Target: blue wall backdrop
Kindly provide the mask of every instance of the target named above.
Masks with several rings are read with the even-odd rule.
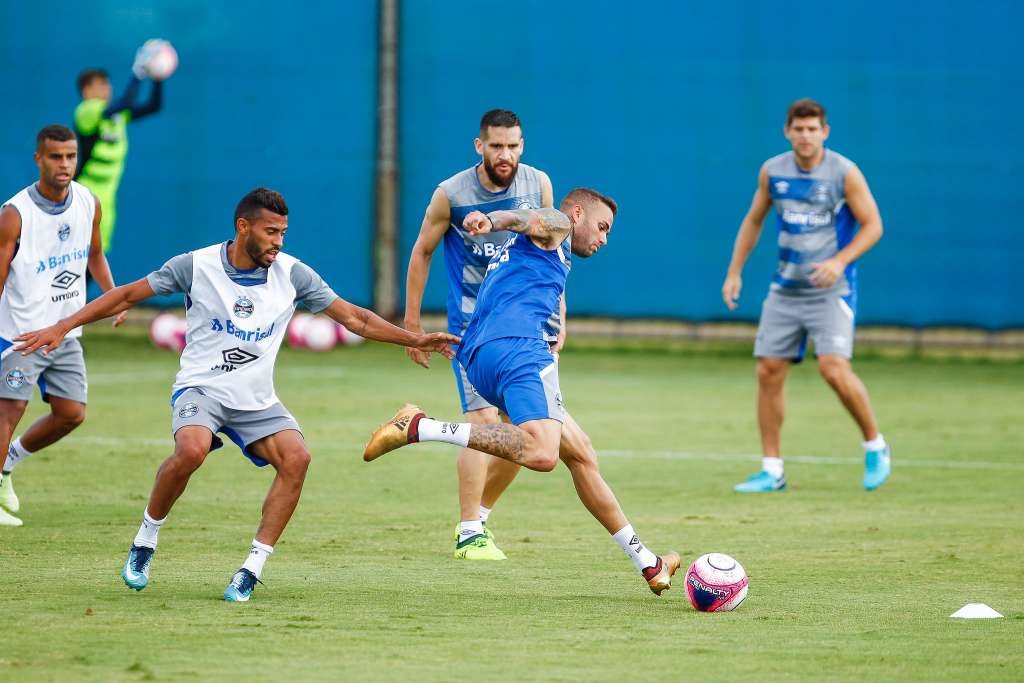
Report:
[[[497,105],[517,110],[525,122],[526,161],[549,172],[558,195],[575,185],[591,185],[615,195],[622,207],[608,250],[577,264],[569,284],[570,314],[755,320],[774,264],[774,217],[746,270],[740,310],[729,315],[718,295],[736,229],[751,198],[760,162],[788,147],[781,133],[785,108],[795,97],[812,96],[828,105],[833,131],[830,146],[859,162],[876,194],[888,232],[861,264],[860,321],[917,325],[952,323],[991,327],[1024,326],[1024,285],[1012,266],[1024,260],[1024,237],[1017,210],[1024,147],[1016,120],[1024,101],[1024,61],[1015,46],[1024,11],[1019,3],[845,3],[827,6],[730,0],[717,3],[517,2],[404,0],[401,13],[400,95],[402,272],[430,194],[439,181],[475,162],[472,141],[481,112]],[[110,69],[116,90],[125,85],[135,47],[149,37],[168,37],[179,50],[182,66],[166,86],[165,111],[130,128],[131,149],[119,202],[119,225],[111,260],[119,282],[142,276],[170,255],[229,236],[234,202],[250,188],[263,183],[284,191],[292,210],[288,249],[323,273],[340,294],[364,305],[371,301],[371,266],[377,3],[202,2],[198,0],[71,0],[58,7],[0,1],[0,66],[5,102],[0,133],[0,195],[10,196],[37,176],[31,157],[34,133],[46,122],[71,122],[77,71],[92,64]],[[446,283],[437,263],[427,294],[427,308],[442,310]]]
[[[253,2],[74,0],[55,5],[0,1],[0,77],[4,84],[2,124],[0,128],[0,193],[4,200],[39,176],[32,158],[35,133],[47,122],[72,123],[78,71],[90,65],[108,69],[117,93],[127,83],[136,47],[152,36],[169,39],[179,52],[180,68],[165,86],[164,111],[129,127],[130,151],[118,201],[118,223],[110,263],[120,283],[141,277],[175,254],[231,237],[235,203],[250,189],[263,184],[282,191],[290,206],[287,250],[319,270],[342,296],[363,304],[371,302],[372,175],[375,141],[377,10],[374,2],[342,3],[314,0],[303,3],[301,12],[270,0]]]
[[[1017,209],[1024,148],[1017,114],[1024,103],[1024,80],[1017,36],[1024,14],[1019,3],[852,2],[824,5],[726,0],[717,3],[521,2],[512,6],[463,0],[442,3],[408,0],[402,13],[402,223],[405,248],[411,246],[434,184],[476,162],[471,144],[482,111],[498,106],[518,111],[525,124],[525,161],[549,172],[558,196],[576,185],[589,185],[614,195],[622,206],[608,249],[587,262],[577,262],[567,288],[570,313],[722,319],[730,317],[719,295],[734,236],[755,188],[757,171],[764,159],[789,148],[781,133],[787,104],[800,97],[813,96],[828,106],[833,133],[828,145],[858,162],[876,195],[887,230],[882,242],[861,263],[860,321],[917,325],[960,323],[996,327],[1024,325],[1024,284],[1013,268],[1024,256],[1024,234]],[[747,269],[738,318],[756,320],[774,263],[774,214]],[[435,309],[443,306],[444,272],[434,267],[427,300]]]

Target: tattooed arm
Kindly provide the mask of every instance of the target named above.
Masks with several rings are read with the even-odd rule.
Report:
[[[482,234],[494,231],[507,230],[527,235],[539,247],[546,250],[554,250],[568,235],[572,225],[568,216],[553,208],[544,208],[536,210],[526,209],[496,211],[486,214],[475,210],[467,215],[462,225],[473,235]]]

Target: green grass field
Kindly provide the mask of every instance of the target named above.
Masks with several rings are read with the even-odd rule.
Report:
[[[758,468],[752,360],[747,356],[571,349],[563,355],[561,378],[566,404],[603,453],[602,468],[641,537],[656,551],[678,549],[686,562],[707,551],[727,552],[743,562],[752,583],[746,604],[731,614],[702,614],[690,608],[681,581],[660,599],[650,594],[623,553],[577,501],[567,471],[521,474],[491,517],[491,526],[510,561],[485,565],[455,562],[450,556],[457,515],[454,448],[420,445],[366,465],[359,456],[366,436],[404,400],[418,401],[437,417],[458,415],[451,370],[437,357],[431,372],[414,367],[397,348],[372,345],[320,355],[283,350],[278,362],[277,391],[304,427],[314,458],[302,501],[250,604],[225,604],[219,595],[247,552],[272,473],[252,467],[232,446],[209,457],[164,526],[148,589],[136,594],[118,576],[159,463],[170,451],[168,395],[177,360],[131,332],[118,337],[95,329],[86,337],[91,390],[88,420],[73,436],[24,463],[14,475],[26,526],[0,530],[1,680],[6,681],[452,681],[947,681],[1021,681],[1024,670],[1024,364],[865,360],[858,364],[895,452],[893,479],[876,493],[862,491],[859,439],[849,419],[811,366],[795,369],[788,388],[788,493],[739,497],[730,488]],[[967,602],[986,602],[1007,618],[963,622],[948,616]]]

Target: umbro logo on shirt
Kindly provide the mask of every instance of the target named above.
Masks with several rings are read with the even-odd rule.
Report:
[[[237,347],[221,351],[225,363],[230,363],[236,365],[241,365],[249,363],[258,359],[258,356],[254,354]]]
[[[243,349],[234,346],[234,348],[222,350],[223,364],[213,366],[212,370],[221,370],[225,372],[230,372],[235,370],[239,367],[250,363],[258,359],[259,356]]]
[[[55,276],[52,281],[51,286],[59,289],[66,290],[70,288],[81,276],[68,270],[64,270]]]
[[[64,270],[54,277],[50,287],[62,290],[69,290],[82,276],[67,270]],[[74,290],[52,295],[50,300],[55,303],[78,297],[80,294],[80,290]]]

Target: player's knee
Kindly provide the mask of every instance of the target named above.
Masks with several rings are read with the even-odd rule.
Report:
[[[530,469],[542,472],[550,472],[556,467],[558,460],[557,454],[546,452],[537,452],[528,460]]]
[[[786,372],[786,361],[779,359],[762,359],[757,366],[757,377],[760,384],[765,385],[772,385],[777,384],[783,380]]]
[[[311,455],[308,450],[302,447],[296,447],[286,452],[282,458],[282,469],[289,475],[296,478],[304,478],[311,462]]]
[[[177,444],[172,460],[175,466],[179,469],[186,472],[192,472],[199,468],[205,460],[208,450],[200,444],[195,442],[187,442]]]
[[[549,472],[553,470],[558,463],[559,450],[556,443],[553,447],[540,439],[535,439],[526,446],[523,459],[522,464],[532,470],[544,472]]]
[[[836,358],[820,358],[818,362],[819,371],[822,377],[831,385],[835,386],[843,382],[847,371],[846,363],[842,359]]]
[[[63,428],[67,431],[72,431],[83,423],[86,417],[86,410],[84,405],[76,403],[76,407],[64,410],[56,416],[60,421]]]

